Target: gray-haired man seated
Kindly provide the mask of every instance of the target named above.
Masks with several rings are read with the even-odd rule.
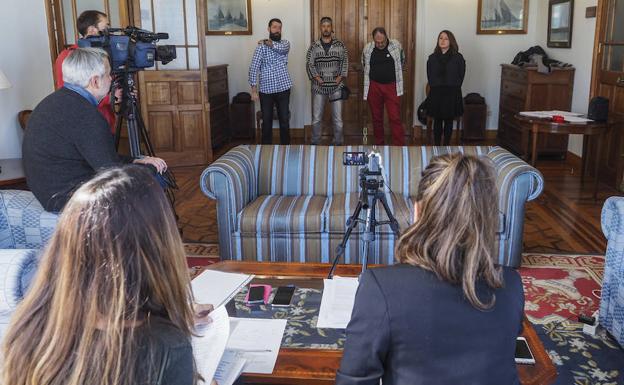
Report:
[[[60,211],[78,186],[92,177],[97,170],[126,163],[139,163],[153,165],[159,173],[165,171],[168,165],[160,158],[148,157],[138,159],[117,155],[114,140],[107,122],[97,109],[98,103],[110,92],[111,80],[109,58],[104,50],[92,48],[75,49],[64,61],[62,67],[64,86],[48,96],[35,108],[28,122],[23,143],[23,161],[27,182],[33,193],[47,211]]]

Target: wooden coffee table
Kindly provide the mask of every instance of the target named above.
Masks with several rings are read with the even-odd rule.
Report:
[[[253,374],[243,374],[243,380],[245,384],[328,385],[334,383],[336,372],[339,368],[343,350],[338,350],[303,348],[281,348],[279,353],[274,371],[271,375]],[[285,263],[222,261],[206,268],[222,271],[256,274],[254,281],[259,281],[277,286],[281,286],[293,283],[299,286],[303,283],[307,287],[322,288],[323,284],[322,278],[326,278],[330,264],[298,263]],[[517,365],[522,385],[549,385],[556,379],[556,370],[530,322],[524,318],[522,335],[526,338],[531,349],[536,359],[536,365]],[[335,275],[346,276],[358,276],[361,271],[361,265],[338,265]]]

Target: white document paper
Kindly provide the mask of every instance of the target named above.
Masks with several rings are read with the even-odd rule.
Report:
[[[232,351],[226,349],[217,368],[214,378],[217,381],[218,385],[232,385],[242,373],[246,361],[242,352]]]
[[[195,332],[198,335],[192,337],[192,348],[199,374],[205,379],[208,385],[214,376],[225,349],[230,333],[230,320],[224,305],[209,313],[213,323],[206,325],[197,326]]]
[[[566,122],[575,123],[584,123],[591,122],[594,120],[581,117],[571,116],[566,116],[565,119]]]
[[[191,282],[193,293],[195,298],[195,302],[202,304],[211,304],[216,308],[226,304],[244,287],[254,278],[254,275],[222,272],[208,269],[204,271]]]
[[[233,351],[242,353],[246,361],[243,372],[249,373],[272,374],[279,351],[287,320],[283,319],[261,319],[239,318],[231,318],[231,323],[230,327],[231,331],[226,349]]]
[[[336,277],[333,279],[325,279],[323,292],[317,324],[317,328],[326,328],[345,329],[349,323],[354,304],[356,294],[359,282],[357,278],[350,278]]]

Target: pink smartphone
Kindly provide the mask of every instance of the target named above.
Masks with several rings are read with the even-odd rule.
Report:
[[[245,303],[249,305],[260,304],[267,304],[272,290],[272,287],[269,285],[259,285],[253,284],[249,286],[249,289],[245,298]]]

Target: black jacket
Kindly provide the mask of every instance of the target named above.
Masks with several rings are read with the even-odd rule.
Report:
[[[434,273],[407,264],[400,264],[389,267],[370,269],[362,276],[356,297],[351,320],[348,326],[343,358],[336,379],[336,385],[378,385],[381,378],[384,385],[473,385],[515,385],[520,383],[514,358],[516,339],[521,330],[523,317],[524,299],[523,287],[518,273],[509,268],[504,269],[505,286],[495,292],[496,302],[492,309],[485,311],[476,310],[464,297],[461,286],[449,284],[438,279]],[[488,299],[486,286],[480,283],[477,287],[477,294],[484,300]]]
[[[132,158],[119,156],[116,151],[109,125],[97,108],[79,94],[66,88],[60,88],[40,102],[31,115],[26,130],[23,143],[23,162],[28,185],[36,197],[47,211],[60,211],[71,196],[75,188],[92,177],[98,169],[129,163]]]
[[[139,350],[137,363],[137,377],[142,380],[150,377],[151,381],[136,382],[142,385],[193,385],[195,373],[191,340],[168,320],[157,316],[153,316],[135,330]]]
[[[463,57],[460,53],[452,53],[448,50],[446,54],[436,53],[430,55],[427,62],[427,70],[428,82],[430,87],[461,87],[465,76],[465,61]]]

